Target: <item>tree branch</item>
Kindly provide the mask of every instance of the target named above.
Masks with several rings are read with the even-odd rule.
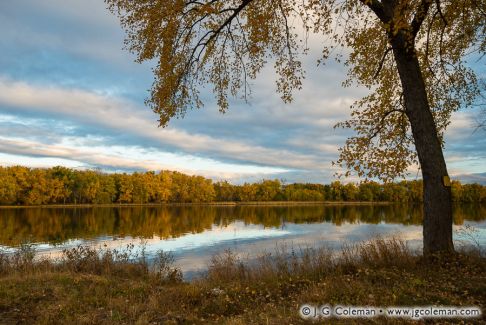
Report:
[[[188,71],[194,63],[199,61],[200,57],[207,45],[217,37],[225,27],[229,26],[232,22],[245,7],[254,0],[242,0],[242,3],[238,7],[234,8],[233,13],[215,30],[209,30],[199,39],[197,43],[192,50],[184,70]],[[201,49],[196,57],[196,53],[201,46]],[[204,39],[209,36],[207,40]],[[196,58],[196,60],[193,59]]]
[[[427,15],[429,9],[432,3],[432,0],[422,0],[411,23],[412,34],[413,38],[415,38],[420,29],[421,26]],[[435,1],[439,2],[439,0]]]
[[[441,7],[440,0],[435,0],[437,8],[437,10],[444,24],[445,27],[446,25],[447,27],[448,23],[445,17],[442,12]]]
[[[380,62],[378,66],[378,68],[376,72],[375,73],[373,78],[376,79],[379,75],[382,69],[386,58],[389,52],[393,49],[392,47],[388,47],[384,53]]]
[[[397,112],[404,114],[407,113],[402,109],[392,109],[388,111],[384,113],[384,114],[381,118],[377,128],[373,135],[371,135],[369,139],[370,141],[378,135],[382,130],[384,126],[384,122],[387,117],[391,114]]]
[[[216,37],[217,37],[222,30],[233,21],[234,18],[238,16],[238,15],[247,5],[253,1],[254,0],[242,0],[242,3],[236,8],[234,8],[234,10],[230,17],[227,18],[219,28],[211,32],[213,33],[205,43],[205,45],[207,45]]]
[[[293,61],[293,57],[291,45],[290,40],[291,36],[290,35],[290,31],[287,17],[285,14],[282,4],[281,0],[278,0],[278,5],[283,18],[285,23],[286,39],[286,45],[288,52],[290,62],[291,61]]]
[[[388,23],[391,19],[391,15],[387,14],[383,5],[379,0],[360,0],[360,2],[369,7],[377,16],[383,23]]]

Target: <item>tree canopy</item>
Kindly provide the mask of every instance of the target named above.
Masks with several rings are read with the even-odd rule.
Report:
[[[415,203],[422,201],[422,181],[402,181],[398,183],[381,184],[371,181],[358,184],[350,183],[346,184],[336,181],[329,184],[298,183],[286,184],[278,180],[263,180],[259,182],[236,185],[225,181],[214,182],[201,176],[192,176],[173,171],[147,172],[139,172],[131,174],[121,173],[108,174],[92,170],[76,170],[58,166],[47,169],[37,169],[18,166],[0,167],[0,205],[37,205],[60,204],[140,204],[226,202],[240,202],[257,201],[261,202],[282,201],[341,201],[392,202]],[[452,182],[453,201],[467,203],[486,203],[486,187],[479,184],[462,184],[456,180]]]
[[[142,1],[106,0],[110,9],[118,15],[128,34],[126,45],[140,60],[157,60],[151,95],[147,102],[160,117],[160,124],[164,125],[173,117],[183,116],[187,109],[202,106],[199,94],[201,85],[212,84],[220,110],[224,112],[228,107],[228,94],[247,96],[249,84],[267,62],[273,62],[277,76],[277,89],[285,103],[291,101],[294,89],[301,89],[304,74],[301,56],[309,52],[307,39],[311,33],[322,36],[322,63],[332,55],[348,66],[348,77],[343,86],[356,85],[369,89],[369,94],[353,104],[350,119],[335,126],[354,129],[355,134],[347,140],[341,149],[337,164],[348,169],[343,175],[354,173],[361,177],[376,178],[386,181],[405,176],[410,165],[417,164],[422,170],[424,203],[424,254],[429,255],[439,252],[453,252],[452,227],[452,198],[450,181],[443,153],[444,132],[454,111],[472,105],[480,93],[478,77],[467,63],[467,57],[475,54],[482,58],[485,51],[486,2],[482,0],[234,0],[227,1],[213,0],[146,0]]]
[[[344,86],[359,85],[369,89],[369,94],[353,104],[350,119],[336,126],[355,130],[355,136],[349,138],[341,149],[337,163],[360,176],[376,177],[386,181],[405,175],[410,164],[419,164],[413,145],[414,141],[404,105],[403,89],[392,51],[401,45],[411,51],[419,60],[431,110],[440,140],[453,112],[474,103],[480,91],[478,78],[466,59],[475,53],[482,58],[485,48],[486,2],[481,0],[316,0],[295,1],[291,0],[203,0],[199,1],[181,0],[106,0],[110,10],[118,15],[127,32],[126,47],[137,55],[138,61],[154,60],[158,63],[154,69],[155,79],[147,103],[160,117],[160,124],[164,127],[171,118],[184,116],[188,108],[202,107],[200,95],[201,85],[211,84],[221,112],[228,110],[228,96],[240,96],[246,100],[251,92],[251,82],[267,63],[273,63],[277,76],[277,89],[285,103],[291,101],[294,90],[301,88],[304,76],[302,56],[308,53],[310,45],[307,41],[310,34],[322,35],[320,64],[332,56],[348,65],[348,77],[344,82]],[[402,39],[401,43],[392,44],[393,37]]]

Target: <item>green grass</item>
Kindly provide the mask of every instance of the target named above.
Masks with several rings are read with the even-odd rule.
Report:
[[[98,251],[83,246],[64,251],[62,258],[55,263],[35,257],[35,252],[27,244],[14,254],[0,254],[0,323],[11,324],[276,324],[299,324],[308,322],[299,317],[298,308],[302,303],[317,304],[369,306],[419,306],[423,305],[478,306],[484,309],[486,298],[486,259],[473,252],[426,260],[410,252],[402,240],[394,239],[379,239],[347,247],[338,253],[322,248],[307,248],[296,251],[279,248],[272,254],[263,254],[251,263],[228,251],[213,257],[206,276],[191,282],[182,281],[180,271],[173,266],[171,256],[161,252],[153,266],[147,264],[143,250],[135,252],[132,245],[121,251],[112,250]],[[417,323],[410,320],[377,318],[356,320],[330,319],[323,321],[332,324]],[[484,318],[465,322],[485,323]],[[436,322],[442,324],[454,320],[441,320]]]

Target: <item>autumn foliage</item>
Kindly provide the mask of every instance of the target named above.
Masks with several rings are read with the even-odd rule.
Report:
[[[422,202],[422,182],[418,180],[381,184],[369,181],[358,184],[351,183],[345,184],[335,181],[328,185],[318,184],[285,184],[278,180],[263,180],[259,182],[235,185],[225,181],[214,182],[201,176],[191,176],[173,171],[122,173],[109,174],[91,170],[75,170],[63,167],[55,167],[48,169],[37,169],[18,166],[12,167],[0,167],[0,204],[5,205],[83,204],[112,204],[181,203],[271,201],[365,201]],[[462,184],[457,181],[452,181],[452,189],[455,201],[466,202],[486,202],[486,187],[478,184]]]

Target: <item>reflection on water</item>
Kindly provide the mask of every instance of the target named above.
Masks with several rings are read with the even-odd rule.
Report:
[[[404,238],[412,242],[421,242],[421,230],[422,214],[420,206],[386,205],[369,205],[341,206],[317,205],[313,206],[201,206],[179,207],[127,207],[105,208],[34,208],[0,209],[0,245],[4,247],[14,247],[25,241],[35,242],[39,251],[56,256],[63,248],[80,244],[101,245],[109,247],[119,247],[129,242],[138,242],[142,239],[149,254],[159,249],[173,251],[185,271],[195,270],[204,266],[210,255],[227,248],[231,248],[240,252],[252,252],[275,249],[276,242],[290,242],[294,245],[312,245],[324,243],[329,246],[339,246],[344,241],[356,241],[368,239],[370,236],[400,232]],[[454,225],[472,224],[478,229],[483,242],[486,238],[486,206],[474,205],[461,205],[454,208]]]

